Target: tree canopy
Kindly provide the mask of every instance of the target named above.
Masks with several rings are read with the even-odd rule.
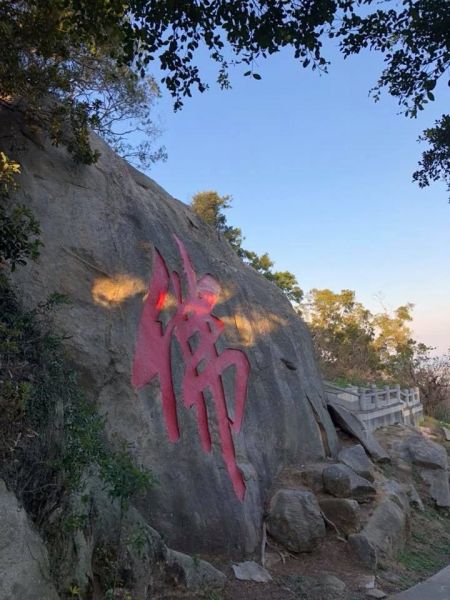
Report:
[[[157,94],[156,76],[174,97],[175,108],[179,108],[195,87],[203,92],[208,86],[198,65],[198,49],[205,49],[218,66],[217,79],[222,88],[230,86],[229,69],[231,65],[243,65],[244,75],[260,79],[261,75],[255,71],[255,62],[288,47],[304,68],[327,70],[328,62],[324,52],[324,40],[335,37],[345,57],[370,49],[383,54],[385,66],[373,90],[376,99],[383,88],[396,98],[407,116],[413,117],[434,99],[440,78],[448,74],[450,63],[450,3],[445,0],[314,0],[244,0],[237,2],[222,0],[173,0],[169,2],[158,0],[4,0],[0,5],[0,89],[2,98],[24,98],[35,112],[42,107],[42,99],[50,94],[59,101],[59,109],[52,109],[43,121],[57,142],[65,141],[76,157],[88,163],[97,158],[88,145],[87,127],[95,128],[124,152],[123,138],[117,128],[119,121],[129,118],[153,137],[154,131],[147,109]],[[422,187],[439,178],[448,182],[450,145],[448,115],[444,115],[422,137],[430,146],[423,156],[414,178]],[[133,152],[154,161],[164,155],[162,148],[153,153],[141,148]],[[61,123],[69,123],[70,135],[65,134]]]
[[[279,287],[290,301],[294,303],[299,303],[303,297],[303,293],[294,274],[288,271],[273,271],[274,264],[268,253],[259,255],[253,251],[245,250],[242,245],[244,239],[240,228],[231,227],[228,223],[224,210],[230,208],[232,200],[231,196],[221,196],[215,191],[198,192],[192,199],[191,205],[195,213],[203,220],[224,236],[241,259],[267,279]]]
[[[89,143],[89,130],[93,129],[121,154],[132,161],[147,167],[156,160],[165,158],[164,148],[154,148],[154,140],[158,132],[151,117],[152,107],[159,94],[157,83],[152,76],[138,73],[133,62],[133,53],[127,49],[136,45],[131,35],[129,5],[115,0],[5,0],[0,3],[0,100],[22,106],[33,125],[46,129],[54,144],[65,144],[77,161],[89,164],[96,161],[98,156]],[[137,131],[143,134],[144,140],[134,145],[129,143],[128,134]]]
[[[350,382],[400,381],[404,383],[409,382],[411,374],[408,368],[414,354],[417,344],[412,338],[412,334],[409,324],[412,319],[412,305],[408,304],[399,307],[391,313],[384,311],[374,314],[361,303],[356,300],[355,292],[351,290],[343,290],[337,293],[327,289],[312,289],[302,306],[302,311],[311,329],[315,343],[318,357],[325,377],[334,380],[342,378]]]

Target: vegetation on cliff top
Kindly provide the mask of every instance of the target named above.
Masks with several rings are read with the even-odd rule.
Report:
[[[250,266],[267,279],[279,287],[292,303],[297,304],[303,299],[303,293],[294,274],[288,271],[277,271],[273,270],[274,264],[267,252],[260,255],[243,247],[244,238],[241,229],[229,225],[224,210],[230,208],[232,200],[231,196],[221,196],[215,191],[209,191],[198,192],[192,199],[191,206],[195,213],[204,221],[225,237],[233,249],[246,265]]]

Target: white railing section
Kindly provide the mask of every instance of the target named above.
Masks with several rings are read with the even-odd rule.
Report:
[[[343,388],[325,381],[325,389],[329,399],[337,402],[358,416],[363,423],[370,431],[383,426],[398,423],[417,425],[423,416],[423,409],[418,388],[407,388],[401,389],[400,385],[379,387],[372,385],[368,387],[351,386]]]

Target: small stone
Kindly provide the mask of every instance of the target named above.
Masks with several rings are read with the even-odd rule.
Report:
[[[273,552],[267,552],[265,558],[265,566],[269,569],[271,569],[282,561],[281,555],[279,553]]]
[[[362,576],[359,581],[359,589],[366,590],[374,589],[375,587],[375,576],[373,575],[369,575],[367,576]]]
[[[443,433],[444,433],[444,437],[446,441],[450,441],[450,429],[446,428],[447,427],[442,427]]]
[[[383,580],[390,583],[395,584],[396,586],[400,585],[404,581],[401,575],[397,573],[389,571],[384,571],[383,574]]]
[[[329,573],[323,573],[319,576],[291,575],[283,577],[283,582],[287,584],[286,590],[294,593],[296,598],[300,598],[310,600],[344,600],[348,597],[346,584],[335,576]]]
[[[240,580],[257,582],[266,583],[272,580],[272,578],[268,571],[263,567],[257,563],[253,561],[248,561],[240,563],[231,565],[236,578]]]
[[[322,593],[325,598],[329,597],[335,600],[345,595],[346,589],[346,584],[341,580],[331,574],[325,573],[318,580],[320,588]]]
[[[379,599],[381,600],[382,599],[387,597],[387,594],[381,590],[376,588],[368,591],[366,595],[370,598]]]

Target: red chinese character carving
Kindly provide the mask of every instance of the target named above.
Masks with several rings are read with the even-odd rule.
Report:
[[[171,342],[174,336],[179,343],[184,363],[184,373],[182,383],[183,403],[186,408],[196,407],[199,435],[204,452],[211,452],[211,437],[209,429],[205,393],[209,392],[213,400],[218,423],[222,453],[236,495],[242,502],[245,492],[245,485],[242,474],[237,467],[232,432],[239,432],[242,423],[250,364],[244,352],[234,349],[226,349],[219,354],[215,344],[224,329],[224,323],[211,313],[218,299],[220,287],[217,281],[209,274],[197,279],[189,257],[183,243],[174,235],[182,261],[187,293],[183,297],[179,275],[175,272],[170,273],[160,253],[156,250],[151,281],[140,321],[132,372],[132,383],[135,388],[141,388],[158,376],[161,390],[164,417],[170,442],[178,441],[180,435],[176,403],[171,368]],[[229,417],[222,379],[224,371],[231,366],[235,366],[234,418]],[[174,301],[172,315],[164,326],[162,317],[162,311]]]

